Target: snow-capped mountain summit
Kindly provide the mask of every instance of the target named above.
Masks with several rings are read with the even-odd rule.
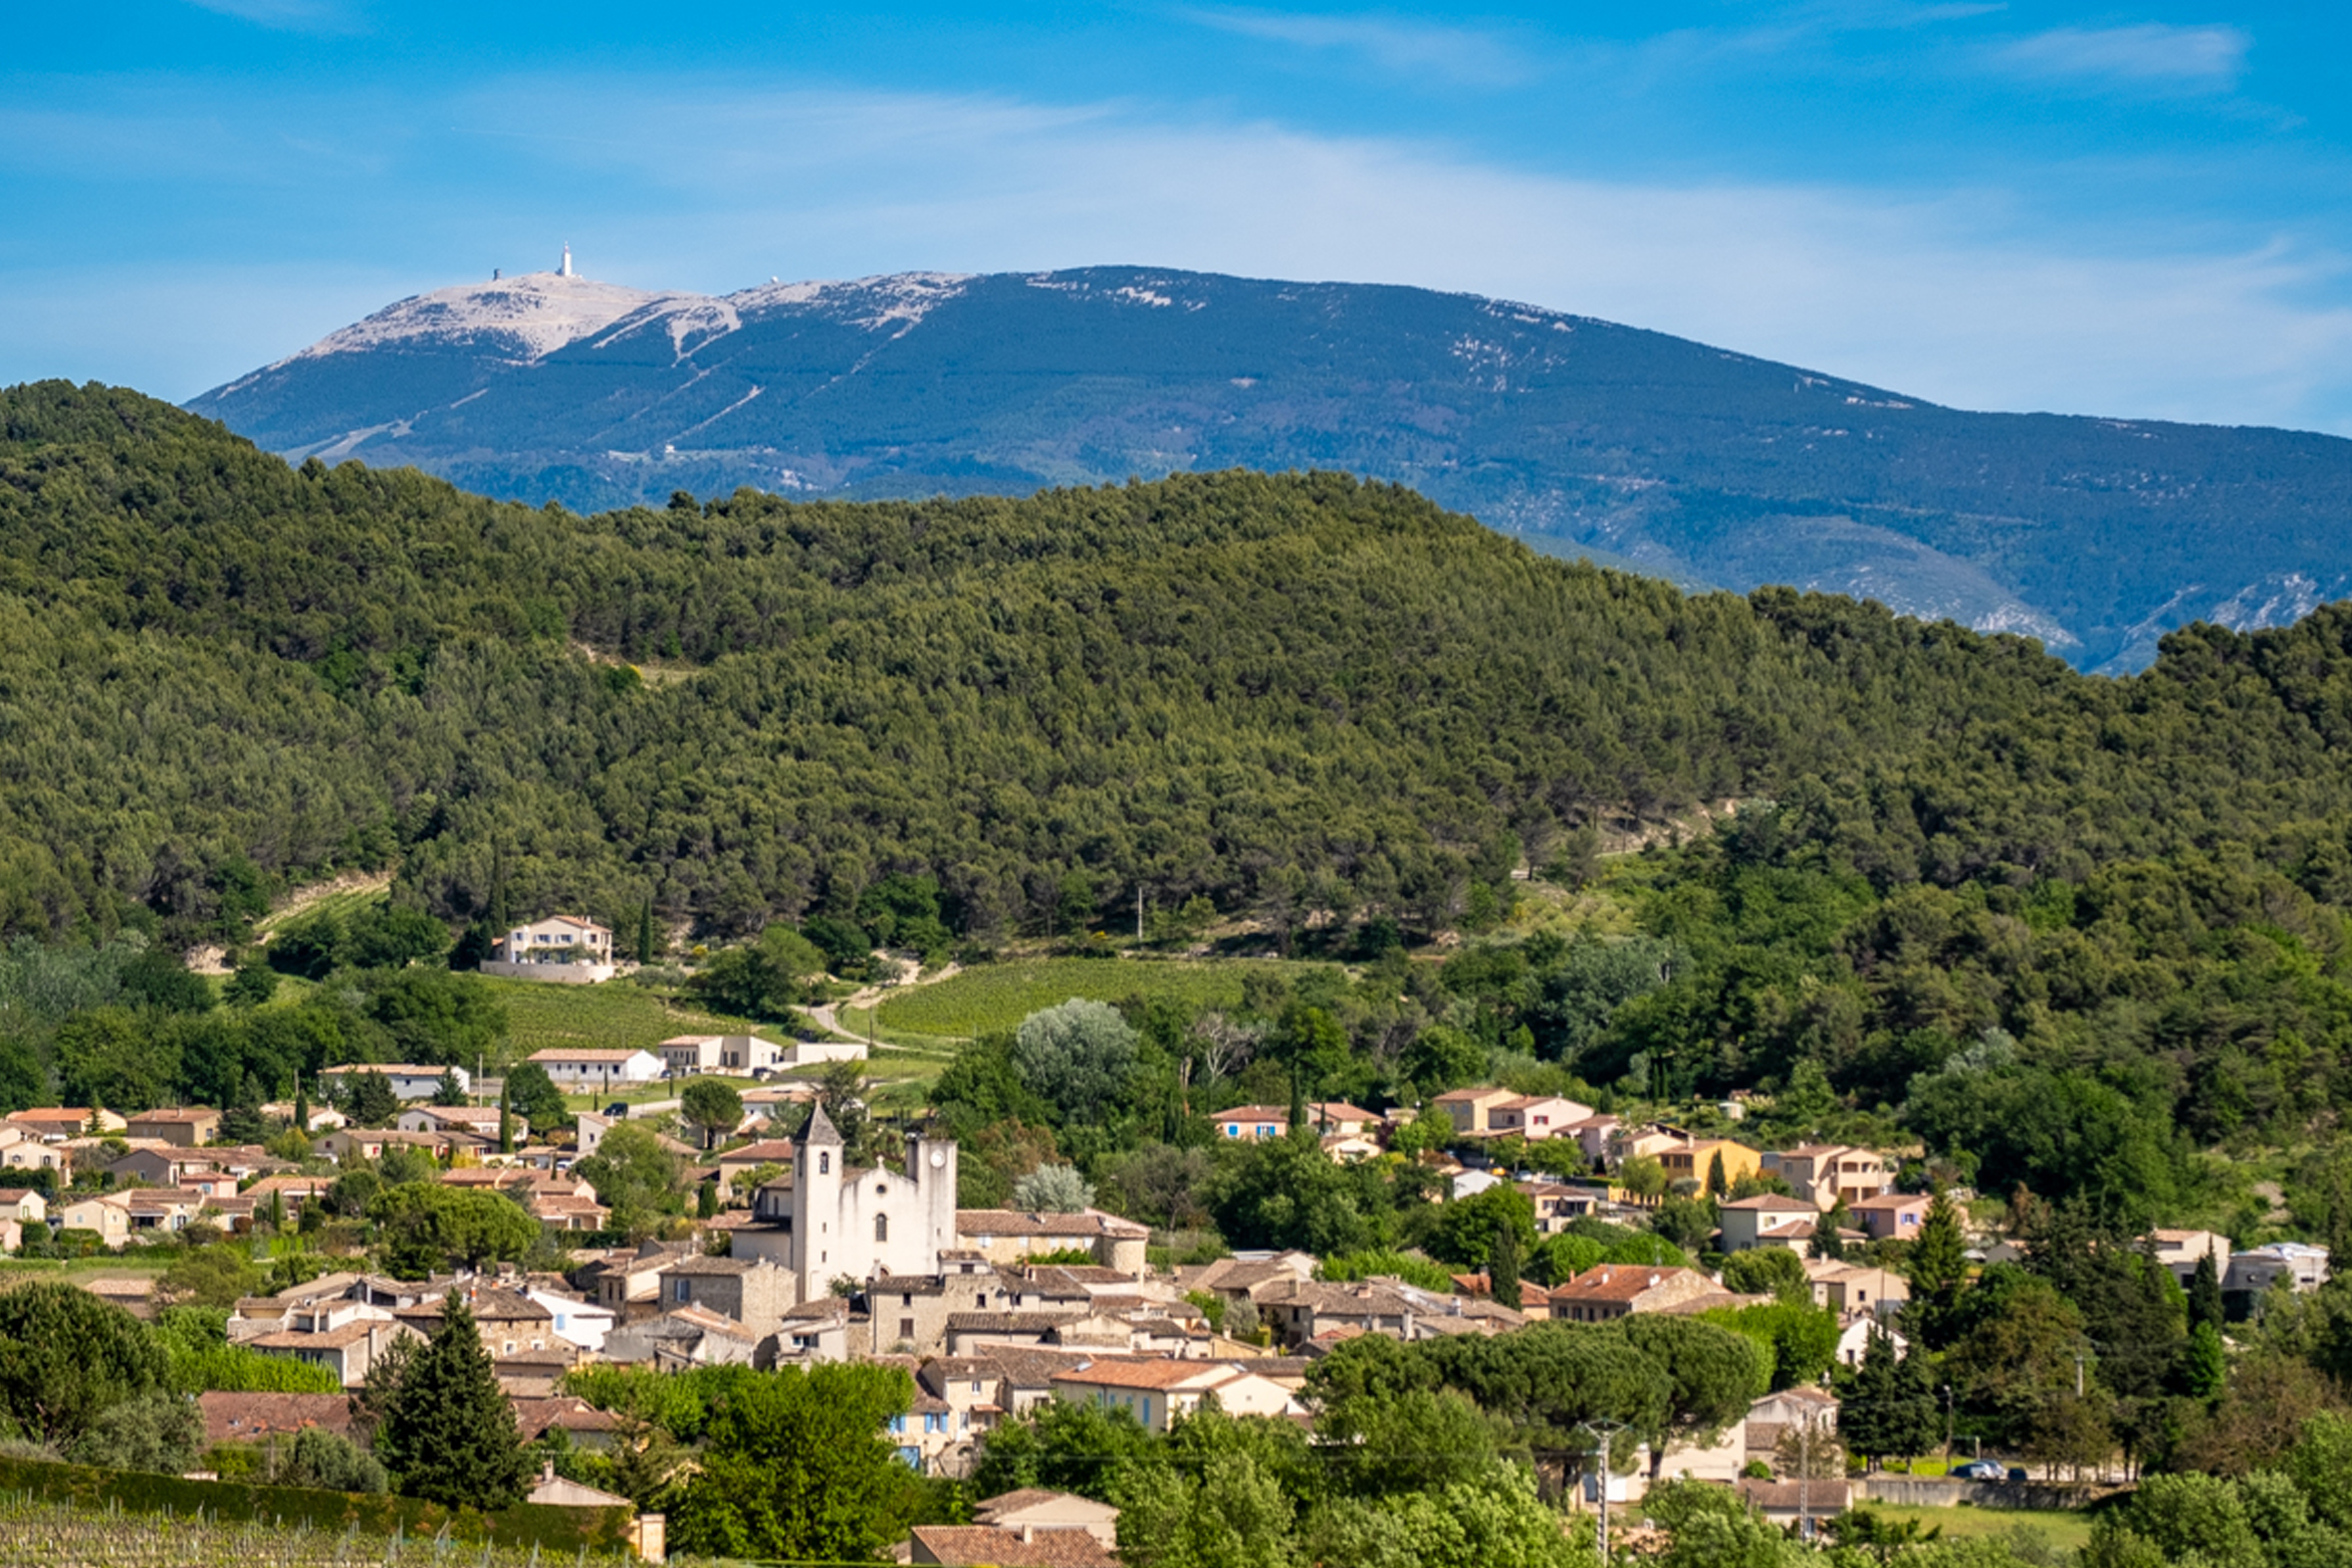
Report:
[[[332,335],[261,374],[297,359],[429,345],[492,354],[522,362],[538,359],[634,312],[675,302],[700,302],[701,296],[646,292],[554,271],[524,274],[483,284],[459,285],[403,300]]]
[[[418,294],[190,403],[287,456],[417,465],[485,493],[590,509],[757,487],[810,496],[999,493],[1218,467],[1338,468],[1410,485],[1534,546],[1705,585],[1787,584],[1874,596],[1905,612],[2032,635],[2086,668],[2137,668],[2165,630],[2202,617],[2263,625],[2352,590],[2352,442],[2297,432],[1963,412],[1840,378],[1550,309],[1408,288],[1276,282],[1132,267],[979,276],[913,273],[848,281],[769,283],[723,296],[627,288],[575,276],[566,268]]]

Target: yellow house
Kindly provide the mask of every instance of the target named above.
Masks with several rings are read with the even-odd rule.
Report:
[[[1686,1139],[1674,1146],[1658,1151],[1656,1155],[1666,1172],[1670,1184],[1692,1179],[1705,1189],[1715,1162],[1720,1156],[1727,1190],[1745,1177],[1757,1175],[1761,1171],[1762,1157],[1760,1151],[1730,1140],[1714,1139]]]

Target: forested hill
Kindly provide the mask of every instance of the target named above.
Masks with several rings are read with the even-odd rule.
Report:
[[[2286,622],[2352,586],[2352,441],[2310,433],[1958,410],[1826,373],[1552,310],[1407,288],[1261,281],[1135,267],[1032,275],[909,275],[850,283],[769,285],[723,297],[637,291],[552,272],[440,290],[399,303],[190,404],[278,452],[420,466],[485,494],[589,509],[664,502],[674,489],[724,497],[743,484],[809,499],[994,493],[1229,468],[1333,469],[1403,484],[1540,547],[1740,590],[1773,582],[1876,598],[1907,614],[2032,634],[2082,668],[2138,669],[2164,630],[2204,618],[2240,629]]]
[[[399,866],[403,893],[453,921],[560,906],[623,920],[644,901],[720,936],[855,899],[891,871],[935,874],[959,928],[986,940],[1203,895],[1288,930],[1318,910],[1442,927],[1520,864],[1575,852],[1588,824],[1767,796],[1750,851],[1899,884],[2033,886],[2155,852],[2270,864],[2331,901],[2352,887],[2343,833],[2352,816],[2352,614],[2330,608],[2277,632],[2182,631],[2149,674],[2118,682],[2082,677],[2030,644],[1785,590],[1684,597],[1663,583],[1543,558],[1404,491],[1329,475],[1217,474],[1012,500],[795,504],[761,495],[587,517],[482,500],[415,472],[286,464],[210,423],[125,391],[43,382],[0,397],[0,929],[55,934],[157,914],[180,941],[235,923],[271,887],[337,866]]]

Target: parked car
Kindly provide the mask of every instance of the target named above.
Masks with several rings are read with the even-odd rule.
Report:
[[[615,1119],[624,1119],[630,1114],[630,1108],[627,1102],[615,1101],[606,1106],[603,1113],[605,1117]]]
[[[1949,1472],[1956,1478],[1972,1480],[1997,1481],[2003,1479],[2006,1473],[2003,1466],[1994,1461],[1980,1458],[1957,1465]]]

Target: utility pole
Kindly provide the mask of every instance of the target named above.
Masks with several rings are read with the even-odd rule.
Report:
[[[1596,1419],[1580,1424],[1576,1430],[1592,1434],[1595,1444],[1598,1507],[1597,1532],[1600,1555],[1604,1563],[1608,1560],[1609,1527],[1608,1516],[1610,1474],[1610,1436],[1624,1428],[1624,1423]]]
[[[1944,1448],[1944,1456],[1946,1462],[1946,1475],[1950,1473],[1954,1436],[1954,1392],[1952,1384],[1945,1384],[1942,1390],[1947,1407],[1947,1432]]]

